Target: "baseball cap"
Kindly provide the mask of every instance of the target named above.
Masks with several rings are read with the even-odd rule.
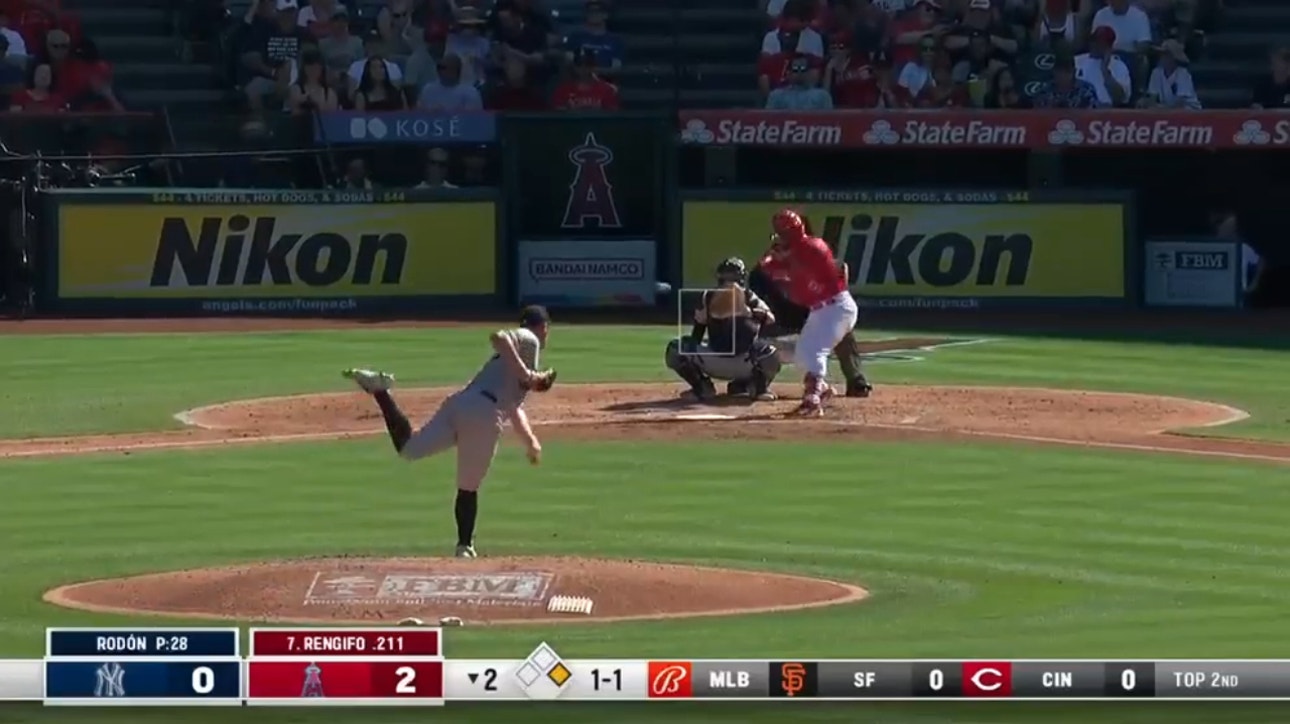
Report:
[[[522,310],[519,321],[521,326],[525,327],[529,327],[550,324],[550,316],[548,311],[543,305],[529,305]]]
[[[1092,35],[1093,40],[1104,42],[1109,45],[1114,44],[1117,36],[1115,30],[1109,26],[1101,26],[1093,30]]]

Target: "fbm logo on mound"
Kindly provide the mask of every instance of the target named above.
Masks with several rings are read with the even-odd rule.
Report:
[[[271,216],[249,217],[242,214],[226,217],[205,217],[194,230],[183,217],[167,217],[162,224],[151,274],[150,287],[172,287],[290,285],[302,284],[312,287],[324,287],[340,283],[398,285],[402,279],[408,248],[408,239],[401,233],[368,232],[349,237],[333,232],[299,233],[278,229],[278,218]]]
[[[506,572],[447,574],[425,573],[395,573],[375,575],[358,575],[339,572],[318,572],[306,593],[304,601],[306,605],[329,604],[400,604],[415,605],[456,603],[476,606],[537,605],[545,601],[553,578],[552,574],[539,572]]]

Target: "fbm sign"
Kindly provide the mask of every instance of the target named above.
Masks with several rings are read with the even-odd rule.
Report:
[[[1229,268],[1231,262],[1232,252],[1228,251],[1212,252],[1192,252],[1180,251],[1174,253],[1174,268],[1181,270],[1225,270]]]
[[[318,572],[306,593],[304,603],[308,605],[327,604],[402,604],[413,605],[454,603],[481,606],[516,605],[538,605],[546,600],[554,575],[540,572],[507,572],[447,574],[423,572],[415,573],[391,573],[379,575],[357,575],[339,572]]]
[[[1242,299],[1241,270],[1238,262],[1240,249],[1238,244],[1214,239],[1173,241],[1149,240],[1145,246],[1143,292],[1145,304],[1152,306],[1239,307]]]

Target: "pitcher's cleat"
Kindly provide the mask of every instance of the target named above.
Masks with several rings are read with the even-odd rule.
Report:
[[[393,375],[384,372],[355,368],[342,371],[342,376],[353,381],[366,392],[373,393],[387,391],[393,386],[395,379]]]
[[[467,546],[459,545],[456,547],[455,556],[456,558],[473,559],[478,557],[476,552],[473,546]]]

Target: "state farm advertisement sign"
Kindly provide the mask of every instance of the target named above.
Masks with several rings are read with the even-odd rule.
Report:
[[[1257,149],[1290,145],[1290,119],[1278,113],[1235,111],[1165,112],[1125,111],[854,111],[805,112],[748,110],[686,111],[680,114],[680,137],[684,143],[698,145],[836,147],[841,148],[1016,148],[1020,149],[1091,148],[1214,148]]]

